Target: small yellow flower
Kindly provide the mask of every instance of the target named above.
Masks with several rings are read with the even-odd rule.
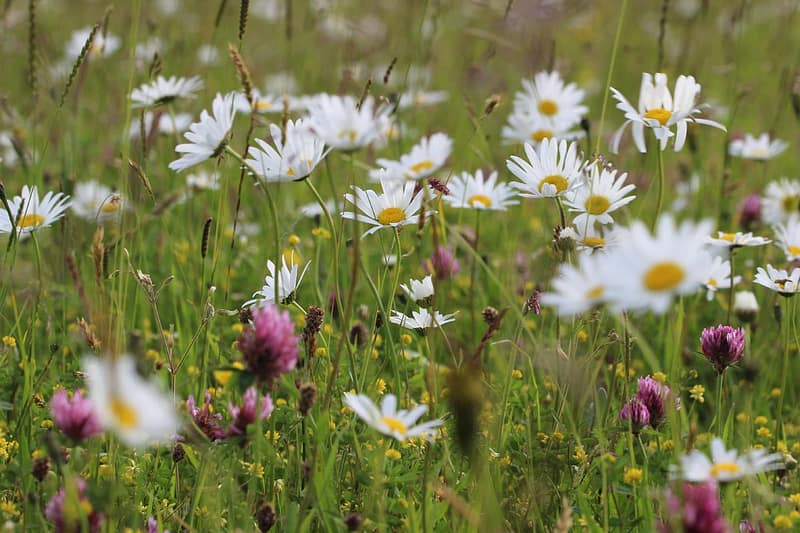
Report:
[[[240,322],[239,322],[232,324],[231,328],[235,333],[240,334],[243,330],[245,325]]]
[[[624,481],[629,484],[637,484],[642,481],[643,477],[643,471],[638,468],[630,468],[626,467],[624,475]]]
[[[754,423],[759,426],[764,426],[768,424],[768,420],[767,417],[763,416],[758,416],[754,419]]]
[[[329,230],[320,227],[316,227],[311,230],[311,232],[312,236],[321,238],[322,239],[327,239],[331,238],[331,234]]]
[[[378,394],[384,394],[386,390],[386,383],[384,379],[380,378],[376,380],[376,390]]]
[[[777,529],[792,529],[793,523],[790,517],[785,515],[779,515],[774,518],[773,522],[773,526]]]
[[[537,440],[538,440],[543,443],[547,442],[548,438],[549,438],[548,435],[542,432],[537,432],[536,436]]]
[[[770,396],[773,398],[777,398],[781,396],[782,394],[782,392],[780,388],[773,388],[770,392]]]
[[[379,352],[377,349],[373,348],[371,352],[371,358],[374,360],[378,358],[379,356]]]
[[[796,506],[800,507],[800,493],[792,493],[788,498],[790,502]]]
[[[324,347],[318,347],[315,352],[315,356],[319,357],[323,357],[327,356],[328,352],[328,350]]]
[[[325,335],[331,335],[333,332],[333,327],[331,324],[327,323],[323,325],[322,330]]]
[[[512,372],[512,377],[516,379],[522,379],[523,375],[522,371],[517,369],[514,369]]]
[[[577,340],[580,342],[584,342],[588,340],[588,334],[583,330],[579,330],[577,334]]]
[[[502,466],[509,466],[511,463],[512,462],[510,456],[506,455],[501,458],[500,461],[499,461]]]
[[[337,427],[335,422],[334,421],[330,421],[329,424],[329,429],[331,430],[335,430],[336,428]]]
[[[398,460],[402,458],[402,456],[401,452],[395,449],[387,449],[385,453],[385,457],[392,460]]]
[[[576,445],[575,450],[573,455],[573,459],[579,463],[585,463],[588,459],[588,455],[585,450],[584,446],[579,444],[580,445]]]
[[[191,365],[187,368],[187,372],[190,378],[197,378],[200,374],[200,370],[197,366],[193,365]]]
[[[704,396],[705,390],[704,386],[700,385],[701,384],[696,384],[689,390],[690,394],[690,398],[700,403],[704,403]]]
[[[757,436],[763,438],[768,439],[772,437],[772,434],[768,427],[763,427],[759,428],[758,428],[756,432]]]
[[[660,372],[655,372],[652,376],[654,380],[662,384],[666,383],[667,377],[665,373],[658,371]]]
[[[288,237],[288,241],[287,241],[290,246],[297,246],[300,242],[300,237],[295,234],[293,234]]]
[[[12,336],[3,336],[2,339],[2,343],[7,347],[12,347],[10,348],[16,347],[17,343],[15,338]]]
[[[736,416],[736,421],[740,423],[745,423],[748,421],[749,417],[747,413],[743,412],[739,412]]]
[[[411,335],[407,334],[403,334],[400,336],[400,340],[403,345],[410,345],[413,341],[413,339]]]
[[[280,438],[280,433],[276,431],[266,431],[265,435],[265,439],[268,441],[272,441],[273,443],[277,443]]]
[[[563,442],[564,438],[564,434],[559,431],[554,431],[551,435],[551,439],[556,442],[559,443]]]

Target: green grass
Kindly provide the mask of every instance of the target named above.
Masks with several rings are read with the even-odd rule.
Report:
[[[745,360],[726,374],[723,406],[716,399],[716,374],[698,353],[701,330],[726,320],[727,298],[707,302],[701,293],[675,301],[668,314],[619,316],[603,309],[560,323],[551,309],[523,317],[522,306],[535,287],[547,288],[562,258],[550,245],[559,214],[552,202],[526,199],[503,214],[482,213],[477,254],[463,236],[479,224],[474,214],[444,207],[419,235],[413,225],[400,233],[399,281],[420,277],[436,241],[454,246],[462,267],[459,277],[437,285],[438,309],[458,313],[456,322],[422,337],[387,323],[375,329],[376,312],[389,307],[396,271],[384,268],[380,259],[396,247],[389,230],[357,241],[360,230],[333,213],[338,247],[324,218],[317,223],[296,210],[315,198],[301,182],[269,186],[277,207],[279,252],[266,194],[246,176],[238,196],[240,172],[233,157],[202,164],[221,173],[221,190],[196,193],[179,203],[186,176],[168,170],[178,137],[161,135],[144,151],[126,132],[140,118],[127,99],[131,89],[149,80],[147,65],[137,69],[132,47],[154,35],[163,40],[162,74],[202,76],[205,86],[196,99],[176,102],[173,110],[198,116],[216,94],[241,88],[226,45],[238,46],[257,88],[273,73],[290,73],[304,94],[323,92],[363,95],[370,72],[384,70],[397,57],[388,85],[374,76],[368,94],[388,98],[402,88],[412,64],[430,68],[430,88],[449,91],[447,103],[398,114],[411,131],[380,151],[332,152],[310,178],[323,198],[340,198],[352,184],[365,185],[375,157],[396,158],[429,132],[445,131],[456,143],[442,180],[451,172],[497,169],[508,182],[505,160],[523,148],[500,143],[500,132],[521,79],[552,67],[587,89],[593,152],[607,153],[608,139],[623,119],[609,99],[601,122],[607,78],[634,103],[642,73],[657,69],[660,2],[601,2],[570,2],[552,12],[518,0],[504,22],[504,2],[337,2],[331,11],[351,21],[370,14],[386,27],[374,38],[357,31],[339,40],[320,31],[325,17],[301,2],[292,2],[289,33],[286,18],[271,23],[251,14],[239,43],[239,3],[227,1],[216,26],[218,2],[186,2],[179,14],[163,15],[148,1],[117,2],[103,30],[121,36],[122,48],[109,58],[91,58],[80,67],[61,108],[59,104],[66,80],[50,73],[72,31],[104,20],[105,2],[40,2],[35,14],[36,93],[28,85],[28,4],[11,0],[0,6],[4,73],[0,91],[0,130],[14,131],[26,156],[25,164],[0,165],[0,178],[10,199],[26,184],[69,193],[77,182],[94,178],[120,190],[129,208],[120,224],[107,223],[103,232],[74,216],[9,247],[0,241],[0,335],[8,336],[0,350],[0,513],[17,531],[53,529],[42,514],[49,498],[73,475],[87,479],[93,508],[105,514],[107,531],[143,528],[149,514],[173,531],[253,531],[257,509],[266,501],[274,507],[279,531],[344,531],[346,515],[357,511],[370,531],[549,531],[571,519],[578,530],[651,531],[663,511],[669,466],[691,445],[703,447],[715,434],[740,451],[757,445],[798,454],[797,320],[780,323],[773,314],[796,317],[798,302],[755,288],[762,312],[749,330]],[[133,453],[110,434],[74,446],[53,426],[48,404],[56,388],[81,388],[81,357],[91,351],[76,324],[81,317],[90,323],[104,353],[130,353],[175,396],[184,415],[187,395],[199,398],[211,386],[217,412],[241,398],[236,376],[223,386],[212,374],[237,360],[238,308],[263,283],[265,262],[288,248],[312,264],[297,296],[299,306],[319,305],[327,310],[319,345],[326,350],[280,380],[271,392],[277,408],[242,445],[191,437],[177,463],[169,446]],[[669,2],[662,69],[671,77],[692,73],[703,86],[702,100],[724,105],[727,134],[708,128],[693,129],[683,152],[664,151],[665,208],[676,198],[676,185],[697,172],[701,186],[681,217],[715,219],[720,229],[735,229],[737,202],[781,176],[797,177],[798,120],[791,107],[800,38],[796,5],[768,2],[715,3],[684,19]],[[439,439],[403,445],[378,434],[342,407],[342,394],[355,389],[375,399],[391,391],[403,405],[430,404],[424,419],[447,418]],[[746,518],[780,526],[782,515],[798,527],[800,516],[787,497],[800,491],[800,481],[792,469],[722,487],[723,511],[731,525]],[[637,377],[660,371],[683,405],[660,430],[631,435],[617,417],[622,403],[635,392]],[[637,184],[637,200],[621,212],[620,223],[654,219],[658,162],[654,150],[641,156],[627,137],[619,156],[607,156]],[[763,164],[725,158],[729,135],[769,131],[792,145],[781,157]],[[474,354],[486,327],[479,314],[486,305],[509,311],[485,348],[479,375],[456,370]],[[750,289],[756,265],[785,264],[781,250],[773,246],[737,251],[736,271]],[[296,381],[316,384],[318,400],[307,418],[298,414]],[[239,224],[256,223],[260,232],[232,245],[231,229],[239,203]],[[459,446],[457,423],[476,423],[472,453]],[[164,288],[152,302],[133,274],[139,269]],[[242,154],[249,119],[239,115],[230,145]],[[31,475],[33,460],[49,456],[52,469],[40,482]],[[217,63],[202,65],[196,49],[206,43],[220,50]],[[355,323],[367,325],[368,341],[360,347],[346,340]],[[265,139],[278,114],[257,118],[253,135]],[[338,319],[327,312],[329,292],[342,291]],[[129,158],[148,176],[152,197],[128,162]],[[203,227],[212,217],[206,257],[201,256]],[[174,376],[168,376],[168,353],[183,362]],[[402,358],[401,349],[417,351],[430,361]],[[486,116],[486,101],[500,94],[500,105]],[[790,353],[788,373],[781,370],[784,348]],[[300,326],[303,314],[295,305],[288,308]],[[106,259],[99,261],[92,242],[100,242]]]

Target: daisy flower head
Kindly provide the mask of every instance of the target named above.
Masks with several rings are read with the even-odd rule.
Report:
[[[275,124],[271,124],[270,129],[274,147],[260,139],[254,139],[258,147],[251,146],[248,152],[250,158],[245,162],[257,172],[259,176],[268,182],[297,181],[307,178],[319,163],[327,154],[323,141],[309,131],[302,119],[296,121],[287,121],[285,131]]]
[[[83,367],[87,375],[89,395],[97,415],[103,427],[114,431],[124,443],[132,447],[139,447],[155,442],[163,442],[171,439],[178,429],[179,421],[172,402],[167,395],[163,394],[155,382],[145,380],[137,373],[135,360],[127,354],[116,358],[86,356],[83,361]]]
[[[438,311],[431,313],[424,306],[417,311],[412,311],[411,317],[393,309],[390,322],[405,328],[417,330],[420,333],[429,328],[436,328],[448,323],[455,321],[455,314],[443,314]]]
[[[111,33],[98,30],[95,33],[89,46],[87,55],[92,58],[108,57],[118,50],[121,44],[120,38]],[[87,27],[82,29],[74,31],[65,47],[65,55],[67,60],[71,61],[78,57],[92,32],[92,28]]]
[[[103,222],[121,217],[123,207],[123,201],[121,195],[113,191],[108,187],[94,180],[76,183],[73,193],[71,207],[74,214],[83,219],[92,222]]]
[[[201,170],[197,172],[187,175],[186,180],[187,187],[193,191],[210,190],[218,190],[220,186],[220,174],[217,172],[209,172],[205,170]]]
[[[70,197],[60,192],[56,193],[49,191],[40,199],[37,186],[29,187],[25,184],[20,195],[9,200],[8,204],[13,220],[5,209],[0,209],[0,233],[10,233],[15,230],[18,237],[23,238],[41,228],[50,226],[62,217],[71,204]]]
[[[558,314],[564,316],[580,314],[604,303],[606,294],[609,272],[605,270],[606,257],[602,255],[589,255],[583,254],[578,257],[577,266],[566,263],[561,264],[557,277],[552,280],[552,292],[546,292],[540,295],[540,304],[555,307]]]
[[[233,123],[235,112],[233,105],[234,94],[230,93],[223,96],[218,92],[212,103],[212,115],[204,109],[200,116],[200,121],[190,125],[190,131],[183,135],[190,142],[176,145],[175,151],[183,154],[181,158],[171,162],[169,168],[178,172],[207,160],[221,155],[228,141],[228,137]]]
[[[643,311],[649,309],[660,315],[667,310],[674,296],[692,294],[704,284],[708,255],[704,253],[705,239],[711,229],[711,221],[697,223],[685,222],[677,226],[671,215],[662,215],[657,222],[655,236],[651,234],[643,222],[637,220],[628,228],[621,231],[618,245],[608,255],[608,268],[617,274],[609,280],[608,299],[614,310]]]
[[[309,118],[309,128],[327,145],[338,150],[351,151],[367,146],[380,139],[390,108],[383,106],[377,106],[373,98],[369,97],[365,98],[361,104],[352,97],[348,96],[334,96],[326,94],[321,94],[306,102]]]
[[[287,264],[285,254],[282,258],[282,265],[278,273],[277,282],[278,297],[281,304],[289,304],[294,301],[297,290],[310,264],[310,260],[300,272],[299,265],[295,263],[293,252],[290,255],[291,268]],[[275,285],[276,281],[275,268],[275,263],[268,259],[267,264],[268,275],[265,278],[265,283],[261,290],[255,292],[252,299],[243,304],[244,307],[253,306],[261,306],[275,303]]]
[[[353,185],[354,194],[348,193],[344,195],[345,200],[353,205],[361,213],[350,211],[342,212],[341,216],[346,219],[354,220],[373,226],[363,234],[362,238],[384,228],[399,228],[406,225],[419,223],[418,213],[422,206],[422,190],[415,193],[415,182],[399,183],[395,181],[385,179],[380,181],[382,190],[381,195],[371,190],[365,190]]]
[[[800,215],[793,213],[785,223],[780,223],[775,226],[775,231],[777,240],[776,244],[782,249],[786,256],[788,261],[795,261],[800,260]]]
[[[711,443],[710,449],[711,453],[710,457],[698,450],[693,450],[681,457],[679,467],[671,466],[672,477],[692,482],[705,482],[711,480],[722,482],[735,481],[751,475],[783,468],[782,455],[778,453],[768,454],[764,448],[752,450],[740,456],[736,449],[727,450],[723,442],[719,437],[715,437]]]
[[[708,255],[707,269],[704,277],[705,279],[704,284],[707,291],[706,296],[708,301],[712,300],[717,290],[725,289],[729,289],[731,285],[736,286],[741,280],[741,276],[735,276],[731,281],[731,266],[730,261],[719,256]]]
[[[505,144],[528,143],[537,145],[546,139],[561,139],[572,140],[581,138],[585,136],[585,131],[578,129],[574,129],[575,124],[562,120],[555,120],[542,115],[539,113],[516,109],[508,117],[507,124],[501,129],[501,138]]]
[[[718,231],[716,237],[707,237],[707,243],[716,247],[730,248],[751,247],[761,246],[770,243],[771,240],[763,237],[755,236],[750,232],[746,233],[740,232],[730,233]]]
[[[702,106],[695,106],[695,100],[701,89],[701,85],[696,82],[693,76],[680,75],[675,84],[674,92],[670,92],[666,74],[660,73],[655,74],[643,73],[640,91],[638,108],[634,108],[618,90],[612,87],[611,92],[618,103],[616,107],[625,113],[626,122],[613,135],[611,143],[611,151],[617,154],[621,138],[628,126],[632,126],[633,138],[637,149],[642,153],[647,152],[644,133],[645,128],[652,129],[662,151],[666,149],[669,139],[674,137],[674,151],[680,151],[684,145],[689,122],[710,126],[726,131],[726,127],[712,120],[694,117],[702,111]]]
[[[627,196],[636,186],[632,184],[625,185],[627,172],[617,176],[617,171],[597,161],[587,165],[586,169],[588,176],[585,184],[575,189],[572,195],[567,196],[565,203],[570,209],[570,211],[579,213],[572,222],[577,227],[590,225],[596,222],[600,224],[612,224],[614,221],[610,214],[634,200],[636,196]]]
[[[532,198],[548,198],[565,196],[578,187],[582,185],[582,173],[585,163],[578,151],[578,146],[576,142],[568,143],[564,140],[544,139],[536,149],[528,143],[524,145],[527,161],[517,156],[512,156],[506,163],[508,169],[521,182],[514,182],[510,185],[520,191],[520,196]]]
[[[566,124],[570,127],[580,122],[589,110],[583,103],[585,92],[574,83],[565,84],[558,71],[548,72],[544,71],[536,74],[532,80],[522,80],[522,90],[516,93],[514,101],[514,109],[524,111],[532,114],[536,113],[550,121]]]
[[[792,214],[800,212],[800,181],[783,178],[780,180],[769,183],[761,201],[761,215],[764,222],[773,225],[786,221]]]
[[[398,101],[398,109],[403,110],[416,107],[417,108],[430,106],[438,104],[447,100],[449,95],[446,91],[432,91],[420,89],[410,89],[401,94]]]
[[[734,139],[729,144],[728,151],[730,155],[746,159],[763,160],[768,160],[773,158],[785,151],[789,144],[779,139],[770,139],[769,133],[763,133],[759,136],[755,138],[752,134],[746,133],[743,139]]]
[[[452,150],[452,141],[445,133],[436,133],[428,137],[424,137],[412,148],[410,152],[401,156],[399,161],[378,158],[376,162],[384,168],[388,177],[395,179],[421,180],[428,177],[443,167]]]
[[[781,296],[788,297],[792,296],[800,291],[800,268],[794,268],[791,273],[783,269],[776,269],[771,264],[767,264],[766,270],[762,267],[758,267],[754,282],[780,294]]]
[[[453,208],[461,208],[485,210],[505,211],[508,207],[519,203],[515,198],[516,194],[507,183],[497,183],[498,174],[496,171],[484,177],[483,171],[479,169],[473,174],[465,172],[450,179],[447,185],[449,192],[444,198],[445,202]]]
[[[568,249],[572,249],[573,245],[580,252],[594,253],[599,252],[604,252],[615,247],[618,244],[621,233],[616,227],[607,226],[598,228],[596,224],[592,224],[585,223],[579,226],[570,225],[565,228],[561,228],[555,235],[555,243],[558,247],[564,245]]]
[[[393,394],[388,394],[382,399],[380,408],[373,403],[367,396],[359,394],[345,393],[344,402],[359,418],[374,429],[385,435],[392,437],[401,442],[411,438],[424,438],[430,440],[436,435],[436,428],[442,425],[443,421],[438,419],[415,425],[419,419],[427,410],[427,405],[419,405],[410,410],[397,410],[397,399]]]
[[[401,284],[402,289],[409,299],[421,305],[429,305],[434,292],[434,288],[431,274],[421,280],[411,279],[407,285]]]
[[[203,86],[203,82],[199,76],[194,76],[189,78],[172,76],[169,79],[159,75],[155,80],[148,84],[144,84],[135,89],[131,92],[130,99],[134,108],[156,106],[170,103],[178,98],[194,98],[196,91],[200,90]]]
[[[237,111],[245,114],[249,114],[253,111],[260,114],[271,113],[282,113],[284,108],[284,98],[280,96],[268,93],[264,93],[254,88],[252,91],[253,100],[252,104],[247,98],[246,94],[242,92],[236,94],[234,104]]]

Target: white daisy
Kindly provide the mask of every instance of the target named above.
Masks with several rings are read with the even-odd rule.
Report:
[[[792,214],[800,212],[800,181],[783,178],[781,180],[775,181],[768,184],[761,202],[763,220],[767,223],[773,225],[786,221]]]
[[[528,162],[517,156],[513,156],[505,162],[508,168],[522,183],[514,182],[510,185],[520,191],[520,196],[534,198],[546,198],[566,195],[582,184],[582,170],[585,164],[578,153],[578,147],[576,142],[568,143],[564,140],[546,139],[536,148],[526,142],[524,148]]]
[[[291,267],[287,266],[285,254],[282,258],[282,266],[278,275],[278,297],[281,304],[289,304],[294,300],[296,291],[300,284],[310,264],[310,260],[300,273],[299,269],[299,265],[295,263],[293,253],[290,255],[290,261]],[[267,260],[267,266],[268,274],[265,278],[265,283],[261,290],[254,293],[252,299],[244,303],[242,307],[246,307],[255,305],[260,306],[275,302],[275,265],[273,261]]]
[[[606,226],[598,228],[596,224],[589,224],[585,223],[578,226],[569,226],[560,232],[559,238],[563,238],[567,237],[573,239],[579,252],[589,252],[593,253],[610,249],[617,245],[620,233],[615,227]]]
[[[388,119],[389,108],[385,106],[378,107],[370,96],[365,98],[360,107],[355,99],[349,96],[334,96],[326,94],[321,94],[306,102],[309,118],[309,128],[327,145],[340,150],[354,150],[368,145],[379,139],[385,123]]]
[[[209,172],[205,170],[200,170],[195,173],[187,175],[186,180],[187,187],[192,190],[198,191],[201,190],[218,190],[220,187],[219,180],[220,182],[220,176],[218,172]]]
[[[270,124],[270,130],[275,148],[259,138],[254,140],[258,147],[251,146],[247,153],[251,157],[245,161],[267,182],[293,181],[301,180],[309,176],[317,165],[327,154],[323,141],[309,131],[301,118],[295,122],[288,120],[284,133],[277,124]]]
[[[522,80],[523,90],[516,93],[514,100],[514,109],[530,113],[536,113],[545,118],[554,122],[565,124],[569,127],[579,123],[589,109],[582,104],[586,92],[574,83],[565,84],[558,72],[538,72],[532,80]]]
[[[505,211],[509,205],[515,205],[519,203],[515,198],[516,194],[507,183],[497,183],[498,172],[493,172],[485,179],[483,172],[479,169],[472,175],[466,172],[452,178],[447,184],[450,193],[444,196],[444,200],[453,208],[471,208],[481,210],[488,210]]]
[[[429,302],[434,293],[434,288],[432,280],[432,276],[429,275],[421,280],[411,279],[407,285],[401,283],[401,288],[411,300],[417,303],[422,302]]]
[[[159,75],[155,80],[148,84],[144,84],[132,91],[130,97],[133,108],[155,106],[169,103],[178,98],[195,98],[195,92],[203,88],[203,82],[199,76],[195,76],[188,78],[172,76],[169,79]]]
[[[121,195],[110,188],[94,180],[76,183],[73,192],[71,206],[72,211],[79,217],[90,222],[103,222],[107,220],[120,217],[123,209],[123,203]]]
[[[126,445],[136,447],[170,440],[179,429],[179,420],[171,400],[161,392],[156,383],[142,379],[137,372],[134,359],[126,354],[115,359],[86,356],[83,361],[83,367],[87,376],[89,397],[101,423],[107,429],[113,430]]]
[[[432,314],[425,308],[423,307],[416,311],[412,311],[411,317],[395,310],[392,311],[392,315],[389,320],[392,323],[408,329],[413,329],[421,331],[430,328],[436,328],[455,320],[455,314],[443,314],[437,311]]]
[[[732,284],[735,286],[741,281],[741,276],[736,276],[731,281],[731,264],[729,260],[724,259],[720,256],[712,256],[709,254],[704,284],[707,290],[706,295],[707,300],[712,300],[717,290],[726,289],[730,289]]]
[[[579,314],[603,303],[606,291],[608,272],[605,271],[606,258],[601,255],[580,255],[576,266],[566,263],[561,264],[557,277],[552,280],[552,292],[541,293],[540,302],[544,305],[555,307],[558,314],[562,316]]]
[[[576,227],[580,227],[597,222],[601,224],[612,224],[614,221],[610,214],[634,200],[636,196],[625,196],[636,187],[632,184],[624,185],[628,173],[622,173],[618,178],[616,170],[603,165],[599,161],[589,165],[587,169],[589,174],[587,181],[583,186],[577,188],[572,195],[568,196],[565,202],[572,212],[581,213],[572,221]]]
[[[711,245],[717,247],[729,248],[750,247],[762,246],[771,242],[771,240],[763,237],[753,236],[751,232],[746,233],[740,232],[730,233],[718,231],[716,237],[707,237],[706,242]]]
[[[540,114],[521,110],[516,110],[509,115],[507,124],[501,129],[501,138],[505,144],[530,143],[536,145],[546,139],[558,139],[573,140],[583,138],[585,134],[584,130],[574,129],[574,124],[563,120],[556,120],[548,119]]]
[[[754,282],[778,293],[783,296],[792,296],[800,291],[800,268],[794,268],[790,274],[787,270],[773,268],[772,264],[768,264],[766,270],[762,267],[758,267]]]
[[[209,115],[207,111],[203,110],[200,117],[200,121],[192,124],[189,131],[183,135],[190,143],[180,144],[174,148],[176,152],[184,154],[181,158],[170,163],[169,168],[178,172],[221,154],[225,147],[235,114],[235,110],[233,106],[233,92],[223,96],[218,93],[214,99],[212,105],[213,115]]]
[[[728,151],[730,155],[747,159],[765,160],[772,159],[786,150],[789,144],[779,139],[770,139],[769,133],[763,133],[757,138],[751,134],[747,133],[743,139],[735,139],[730,142]]]
[[[424,107],[434,105],[446,101],[449,94],[445,91],[430,91],[419,89],[411,89],[401,94],[398,101],[398,108],[402,110],[414,107]]]
[[[14,134],[7,131],[0,131],[0,161],[8,167],[13,167],[19,158],[17,151],[14,145]]]
[[[298,210],[302,215],[311,218],[320,217],[324,215],[324,211],[318,202],[310,202],[312,203],[305,204],[299,207]],[[336,210],[336,206],[333,200],[329,199],[324,202],[325,207],[329,213],[334,213]]]
[[[235,99],[234,104],[237,111],[248,115],[255,107],[255,113],[282,113],[284,108],[283,97],[274,94],[266,93],[262,93],[257,89],[253,89],[253,95],[254,105],[251,105],[244,93],[237,93]]]
[[[704,284],[707,267],[708,255],[704,253],[705,239],[711,229],[711,221],[696,223],[685,222],[677,226],[670,215],[662,215],[658,221],[655,235],[651,235],[644,222],[636,221],[629,228],[620,231],[619,245],[608,253],[608,269],[616,274],[609,280],[608,299],[613,309],[640,311],[648,309],[660,314],[667,310],[674,295],[687,295],[695,292]]]
[[[617,108],[624,112],[627,120],[612,137],[611,146],[612,152],[617,153],[622,135],[628,126],[632,125],[633,138],[637,148],[642,153],[646,152],[644,128],[651,128],[660,144],[662,152],[666,147],[670,138],[675,136],[674,151],[680,151],[685,142],[689,122],[710,126],[726,131],[725,127],[717,122],[707,119],[698,118],[694,116],[702,111],[701,106],[695,107],[695,100],[701,89],[701,85],[696,82],[693,76],[682,75],[677,78],[673,95],[667,86],[667,76],[662,73],[651,74],[643,72],[639,100],[638,109],[634,109],[625,97],[615,88],[611,88],[614,98],[618,101]],[[671,131],[674,125],[677,131]]]
[[[152,133],[155,120],[160,134],[170,135],[185,132],[193,122],[193,116],[187,113],[179,113],[172,115],[158,111],[147,111],[144,115],[144,129],[149,136]],[[130,134],[131,138],[140,138],[141,122],[140,118],[135,116],[132,120],[130,126]]]
[[[671,467],[672,476],[692,482],[702,482],[713,480],[720,482],[735,481],[747,476],[783,468],[782,454],[778,453],[768,454],[766,450],[762,448],[752,450],[740,456],[736,449],[727,450],[721,438],[715,437],[711,443],[711,458],[698,450],[693,450],[680,458],[680,467]]]
[[[428,177],[440,169],[444,165],[452,150],[452,141],[445,133],[437,133],[426,138],[422,138],[419,143],[412,147],[410,152],[401,156],[399,161],[378,158],[376,162],[385,169],[386,174],[380,173],[394,179],[400,179],[419,180]],[[376,174],[371,172],[371,178],[376,179]]]
[[[8,203],[11,218],[5,208],[0,207],[0,233],[11,233],[15,227],[18,238],[23,238],[40,228],[48,227],[61,218],[71,204],[70,197],[60,192],[56,193],[49,191],[40,200],[37,186],[31,188],[26,185],[22,189],[21,195],[11,198]]]
[[[344,195],[345,200],[355,206],[362,213],[352,212],[344,212],[340,215],[346,219],[356,220],[374,226],[363,233],[362,238],[384,228],[390,227],[395,228],[418,223],[419,219],[418,212],[422,206],[422,199],[423,191],[414,192],[415,186],[414,182],[399,183],[391,180],[381,180],[382,195],[370,190],[365,190],[353,185],[354,194],[348,193]]]
[[[383,434],[394,438],[401,442],[416,437],[431,439],[436,435],[436,428],[442,425],[443,421],[439,419],[432,420],[415,426],[416,421],[427,411],[427,405],[419,405],[410,410],[397,410],[397,398],[391,394],[384,396],[379,409],[367,396],[345,393],[344,402],[355,414],[371,427]]]
[[[121,44],[120,38],[108,32],[99,29],[95,34],[89,47],[87,54],[90,58],[108,57],[118,50]],[[88,27],[73,32],[65,48],[65,56],[70,61],[74,61],[80,54],[93,29]]]
[[[783,250],[787,257],[787,261],[793,261],[800,260],[800,215],[793,213],[789,218],[787,222],[776,225],[775,230],[777,240],[776,244]]]

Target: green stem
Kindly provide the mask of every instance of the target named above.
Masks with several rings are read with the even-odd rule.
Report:
[[[665,181],[664,174],[663,153],[659,146],[656,147],[657,153],[658,179],[657,200],[655,215],[652,228],[655,229],[662,210]]]
[[[595,148],[595,152],[600,153],[600,144],[602,137],[602,132],[605,119],[611,83],[615,66],[617,54],[619,47],[625,13],[627,8],[627,0],[622,0],[619,12],[619,17],[615,34],[609,66],[606,81],[599,125],[597,131],[597,138]]]
[[[731,324],[731,320],[734,298],[734,287],[735,283],[734,280],[735,276],[734,259],[734,252],[735,248],[731,247],[729,252],[730,272],[730,276],[729,298],[727,312],[727,317],[726,322],[729,326]]]

